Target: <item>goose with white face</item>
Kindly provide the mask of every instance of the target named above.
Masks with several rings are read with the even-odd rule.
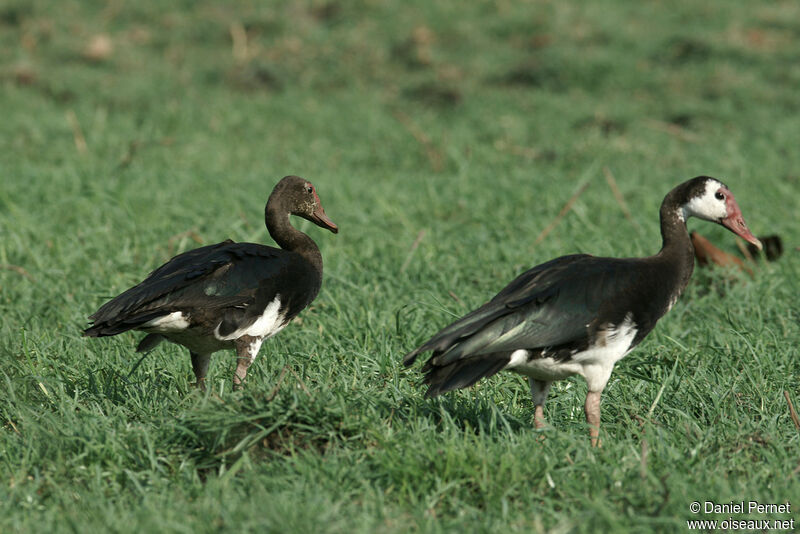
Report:
[[[679,217],[684,221],[693,216],[723,225],[738,236],[761,249],[763,244],[751,233],[744,220],[742,213],[731,191],[722,183],[712,178],[708,178],[703,193],[692,198],[679,209]]]

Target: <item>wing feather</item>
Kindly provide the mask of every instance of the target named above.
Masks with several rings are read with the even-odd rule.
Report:
[[[597,319],[600,309],[610,301],[624,298],[629,288],[637,282],[638,276],[630,261],[622,259],[598,258],[587,255],[573,255],[559,258],[533,268],[519,276],[485,305],[445,328],[428,341],[404,357],[404,364],[409,365],[423,352],[434,351],[424,370],[447,365],[465,358],[521,349],[533,349],[559,346],[584,340],[589,334],[589,328]]]
[[[83,333],[88,336],[111,335],[134,328],[161,315],[183,308],[201,306],[205,309],[240,308],[253,304],[259,289],[264,290],[264,280],[276,278],[294,260],[292,253],[271,247],[250,243],[238,243],[228,240],[221,243],[192,250],[179,255],[150,273],[145,280],[106,303],[90,316],[94,324]]]

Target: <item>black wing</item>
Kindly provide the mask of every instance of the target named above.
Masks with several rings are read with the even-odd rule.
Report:
[[[221,243],[192,250],[179,255],[155,270],[142,282],[124,292],[105,304],[89,317],[95,323],[83,333],[91,337],[112,335],[135,328],[150,320],[174,311],[195,308],[206,314],[215,314],[226,308],[244,308],[258,300],[273,298],[282,279],[291,275],[293,270],[304,267],[296,254],[279,249],[251,243],[238,243],[228,240]]]
[[[519,276],[489,302],[442,330],[427,342],[404,357],[404,365],[411,365],[419,354],[429,351],[434,353],[423,370],[447,366],[464,359],[522,349],[530,350],[568,346],[586,346],[591,331],[602,323],[622,321],[635,296],[634,291],[645,274],[635,260],[593,257],[588,255],[572,255],[559,258],[533,268]],[[486,364],[487,370],[497,367]]]

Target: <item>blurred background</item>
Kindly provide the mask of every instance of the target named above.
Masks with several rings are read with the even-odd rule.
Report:
[[[672,185],[698,174],[710,174],[729,183],[755,232],[794,231],[798,202],[798,108],[800,9],[794,2],[739,3],[723,2],[474,2],[285,1],[281,2],[47,2],[7,0],[0,9],[1,128],[4,210],[23,218],[37,213],[37,241],[68,228],[80,235],[97,231],[123,234],[156,232],[159,240],[190,230],[207,241],[227,236],[252,239],[263,234],[257,215],[273,184],[284,174],[299,174],[317,183],[326,206],[346,230],[334,243],[370,240],[369,228],[389,233],[405,251],[423,229],[432,238],[479,241],[498,218],[536,235],[581,185],[590,184],[553,240],[554,252],[567,246],[600,254],[640,254],[657,246],[657,205]],[[610,174],[636,220],[628,240],[605,239],[621,215],[608,187]],[[120,209],[138,216],[98,231]],[[206,238],[202,221],[209,218],[221,233]]]

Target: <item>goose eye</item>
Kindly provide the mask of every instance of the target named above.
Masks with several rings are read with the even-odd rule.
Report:
[[[719,191],[715,193],[715,198],[718,200],[724,200],[725,198],[724,194],[723,194]]]

